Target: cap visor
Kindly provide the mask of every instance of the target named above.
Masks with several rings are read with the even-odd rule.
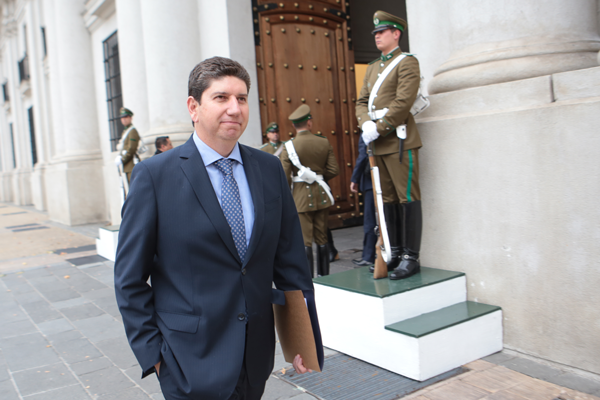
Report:
[[[391,28],[391,26],[385,25],[378,27],[374,29],[371,33],[374,35],[375,33],[383,31]]]

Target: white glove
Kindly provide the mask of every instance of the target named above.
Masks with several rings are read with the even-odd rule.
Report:
[[[114,161],[115,165],[118,167],[122,165],[122,160],[121,156],[117,156]]]
[[[370,142],[371,142],[375,140],[380,136],[377,130],[377,126],[375,122],[371,121],[367,121],[363,123],[362,128],[363,131],[362,136],[363,140],[367,146]]]

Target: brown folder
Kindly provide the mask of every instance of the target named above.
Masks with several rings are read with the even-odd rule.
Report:
[[[275,323],[279,339],[286,362],[292,363],[296,355],[300,354],[303,360],[304,366],[314,371],[320,372],[319,360],[317,354],[315,339],[308,310],[305,301],[304,296],[301,290],[294,291],[285,291],[285,297],[286,301],[285,305],[273,304],[274,309]]]

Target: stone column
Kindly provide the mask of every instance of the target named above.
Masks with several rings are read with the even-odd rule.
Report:
[[[124,106],[132,110],[135,114],[133,122],[140,134],[147,132],[149,128],[148,95],[143,31],[141,15],[141,7],[140,0],[116,0],[116,10],[118,25],[119,55],[120,60],[121,82]]]
[[[153,143],[156,137],[166,135],[170,136],[175,146],[187,140],[193,129],[186,105],[188,76],[193,67],[201,61],[198,30],[197,5],[194,0],[169,2],[159,0],[145,0],[140,2],[143,31],[149,119],[149,130],[141,133],[145,143]]]
[[[500,2],[456,0],[443,16],[438,14],[439,23],[451,38],[453,50],[448,60],[438,67],[429,86],[429,92],[433,94],[529,78],[597,66],[597,54],[600,49],[600,38],[598,34],[598,0],[575,0],[567,2],[560,0],[548,0],[543,2],[510,0]],[[415,13],[419,7],[426,14],[428,5],[413,1],[409,4]]]
[[[75,225],[100,221],[106,218],[104,189],[101,183],[103,179],[101,169],[102,164],[98,133],[91,43],[90,36],[83,19],[84,3],[78,0],[54,0],[46,7],[51,11],[46,20],[53,20],[49,25],[48,40],[50,44],[50,77],[52,84],[54,135],[56,153],[47,172],[48,210],[51,219],[70,225]]]

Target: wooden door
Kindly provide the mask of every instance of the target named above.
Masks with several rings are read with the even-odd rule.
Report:
[[[310,105],[313,121],[313,132],[327,137],[333,147],[340,169],[340,175],[329,182],[336,204],[330,208],[329,226],[333,228],[354,225],[361,221],[357,196],[349,190],[350,180],[357,153],[358,134],[355,113],[356,93],[354,71],[354,60],[349,23],[349,4],[340,0],[305,1],[299,0],[274,3],[263,0],[253,0],[253,10],[259,91],[263,132],[269,122],[274,121],[280,125],[281,140],[285,141],[293,137],[293,126],[287,117],[302,104]]]

